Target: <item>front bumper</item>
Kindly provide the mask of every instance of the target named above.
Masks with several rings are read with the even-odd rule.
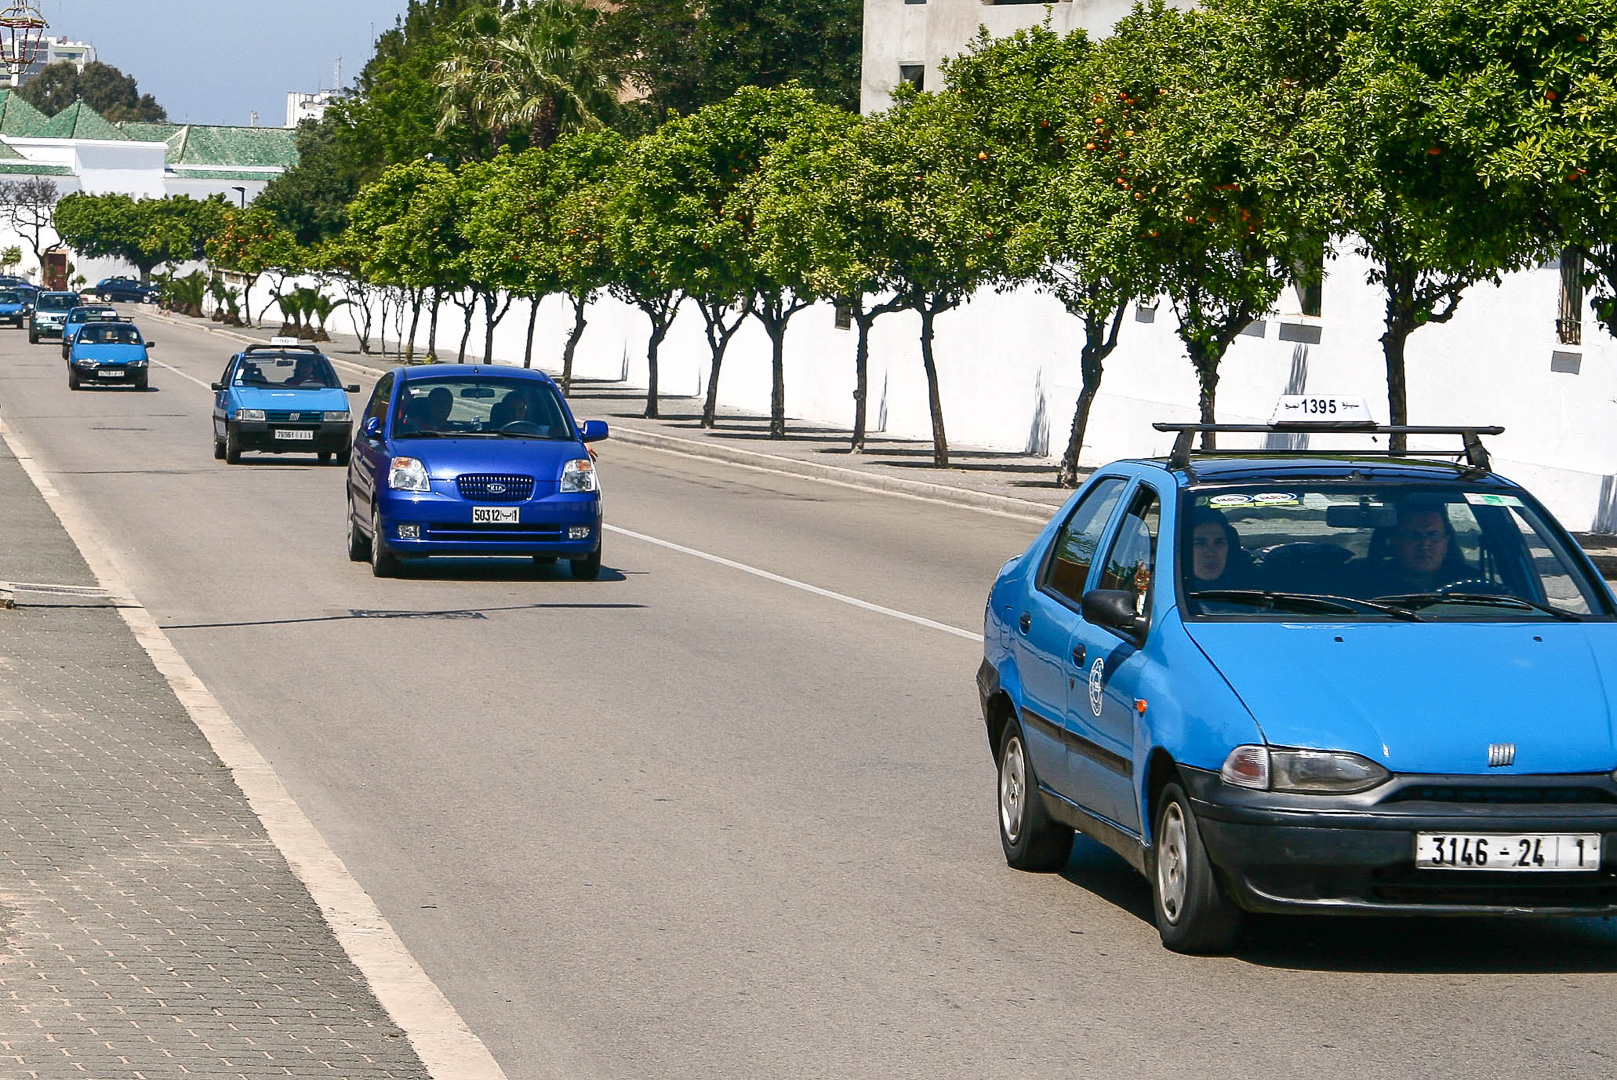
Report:
[[[63,326],[60,322],[55,324],[35,322],[30,327],[31,332],[36,336],[42,338],[50,337],[61,338],[63,331]]]
[[[70,365],[75,376],[87,383],[116,383],[122,381],[133,381],[146,376],[149,369],[146,365],[137,366],[120,363],[90,363],[76,362]]]
[[[1224,784],[1217,773],[1181,767],[1206,851],[1242,907],[1261,912],[1436,914],[1604,915],[1617,913],[1617,783],[1606,773],[1550,776],[1399,776],[1372,791],[1355,796],[1318,797],[1253,791]],[[1603,839],[1599,871],[1527,872],[1417,869],[1415,859],[1416,833],[1600,833]]]
[[[511,503],[477,503],[437,492],[417,494],[379,491],[376,501],[385,549],[402,558],[437,556],[517,556],[538,555],[580,559],[594,553],[601,545],[602,505],[598,492],[537,494],[527,501]],[[473,524],[473,505],[518,509],[520,519],[516,525]],[[399,534],[400,525],[414,525],[420,531],[417,539],[402,539]],[[579,539],[568,539],[569,528],[588,528],[588,535]]]
[[[336,422],[229,421],[235,428],[240,446],[244,450],[256,452],[289,453],[336,453],[347,449],[352,444],[352,420]],[[311,432],[311,437],[290,439],[277,437],[277,431]]]

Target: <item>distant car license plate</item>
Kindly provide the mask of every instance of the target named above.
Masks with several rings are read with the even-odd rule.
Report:
[[[97,376],[101,378],[119,378],[123,377],[124,373],[120,371],[114,370],[103,369],[97,371]]]
[[[473,507],[473,524],[519,524],[519,508],[485,507]]]
[[[1601,839],[1600,834],[1474,834],[1418,833],[1416,839],[1416,868],[1435,870],[1545,871],[1594,871],[1600,869]]]
[[[286,429],[275,429],[274,438],[278,440],[309,441],[314,440],[314,432],[310,430]]]

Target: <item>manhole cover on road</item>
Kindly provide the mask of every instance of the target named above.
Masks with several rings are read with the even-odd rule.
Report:
[[[350,615],[355,618],[378,619],[395,619],[480,620],[487,618],[482,612],[470,610],[432,611],[398,611],[350,609]]]

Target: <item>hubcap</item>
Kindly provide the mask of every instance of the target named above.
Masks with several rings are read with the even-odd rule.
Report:
[[[1012,844],[1018,843],[1022,829],[1027,795],[1026,786],[1026,764],[1022,741],[1018,738],[1011,738],[1005,747],[1000,770],[999,799],[1002,830],[1007,840]]]
[[[1182,914],[1187,888],[1187,871],[1188,839],[1185,819],[1180,803],[1171,801],[1164,811],[1157,860],[1157,879],[1159,899],[1166,917],[1171,923],[1177,923]]]

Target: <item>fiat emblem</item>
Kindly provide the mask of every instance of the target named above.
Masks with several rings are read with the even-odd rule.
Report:
[[[1513,766],[1516,752],[1516,747],[1514,743],[1499,743],[1497,744],[1490,744],[1488,752],[1488,764],[1490,768]]]

